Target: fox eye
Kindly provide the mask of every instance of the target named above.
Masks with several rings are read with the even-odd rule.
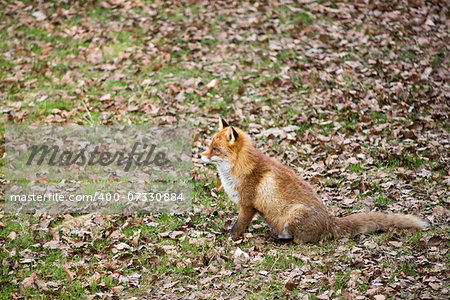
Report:
[[[215,147],[211,150],[215,151],[219,151],[219,149]]]

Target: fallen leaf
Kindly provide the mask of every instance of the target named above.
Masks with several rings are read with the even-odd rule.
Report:
[[[41,21],[46,19],[48,17],[41,11],[37,11],[33,13],[32,12],[32,16],[38,21]]]
[[[249,254],[243,251],[238,247],[237,247],[233,254],[234,262],[236,264],[240,263],[247,262],[250,258]]]
[[[73,274],[67,267],[63,267],[64,270],[68,279],[69,283],[73,282],[74,278]]]
[[[53,240],[52,241],[46,242],[43,246],[44,249],[59,249],[61,245],[59,241]]]
[[[213,79],[213,80],[209,82],[206,86],[208,89],[212,90],[216,90],[218,89],[219,81],[218,79]]]
[[[120,243],[115,246],[117,250],[132,249],[132,247],[125,243],[122,242]]]
[[[12,233],[11,231],[7,238],[13,241],[14,240],[15,240],[17,236],[16,232],[12,231]]]

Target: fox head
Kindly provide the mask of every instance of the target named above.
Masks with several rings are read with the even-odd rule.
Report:
[[[220,164],[224,162],[232,163],[237,154],[242,147],[243,139],[243,133],[237,133],[241,131],[240,130],[228,125],[226,121],[219,117],[219,131],[214,135],[210,146],[208,150],[202,153],[197,156],[204,162],[209,163]]]

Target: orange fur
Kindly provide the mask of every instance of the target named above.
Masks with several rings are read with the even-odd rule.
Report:
[[[256,212],[278,233],[280,238],[293,238],[295,242],[316,242],[327,237],[341,238],[386,229],[391,226],[420,229],[427,226],[426,222],[415,216],[395,214],[387,214],[375,212],[354,214],[343,218],[337,218],[329,212],[317,194],[308,183],[296,175],[293,170],[273,160],[256,149],[248,135],[240,129],[228,126],[226,122],[220,119],[221,130],[215,134],[208,150],[200,155],[203,161],[215,163],[217,165],[222,184],[230,199],[238,205],[239,211],[238,219],[231,231],[232,238],[237,239],[250,224]]]

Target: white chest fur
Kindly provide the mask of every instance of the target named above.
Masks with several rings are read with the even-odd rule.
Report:
[[[225,191],[230,199],[233,203],[237,204],[240,198],[238,191],[237,193],[238,182],[231,174],[231,165],[224,161],[223,161],[219,163],[218,162],[217,166],[222,185]]]

